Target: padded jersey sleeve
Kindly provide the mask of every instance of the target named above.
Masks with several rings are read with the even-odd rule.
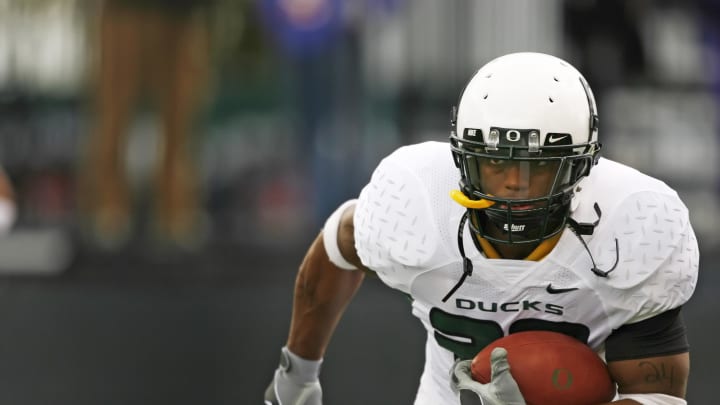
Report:
[[[439,229],[438,218],[449,218],[443,207],[439,208],[433,202],[438,193],[451,204],[448,194],[450,186],[445,187],[444,173],[450,174],[448,164],[452,164],[447,146],[443,144],[440,150],[437,143],[429,142],[399,149],[381,161],[359,196],[354,215],[354,226],[355,246],[359,257],[364,265],[376,272],[383,281],[392,287],[408,293],[412,279],[422,272],[451,261]]]
[[[633,323],[647,319],[684,304],[694,292],[698,275],[699,252],[696,238],[689,219],[688,210],[674,192],[641,191],[627,196],[613,211],[608,223],[597,236],[598,243],[594,253],[600,269],[609,269],[617,260],[617,266],[607,279],[604,291],[606,305],[616,325]],[[616,238],[618,250],[614,249]]]

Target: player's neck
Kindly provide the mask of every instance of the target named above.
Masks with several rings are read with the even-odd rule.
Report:
[[[561,233],[539,243],[523,244],[514,244],[494,243],[482,238],[478,235],[475,235],[478,244],[485,255],[489,258],[500,258],[518,260],[531,260],[536,261],[541,259],[547,255],[555,246],[560,238]],[[490,232],[490,236],[495,236],[499,237],[499,235],[494,235]]]
[[[490,258],[499,258],[519,260],[527,258],[535,249],[537,245],[533,244],[529,245],[513,245],[497,243],[493,243],[483,240],[480,244],[486,256]]]

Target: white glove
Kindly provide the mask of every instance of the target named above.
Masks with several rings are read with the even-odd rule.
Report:
[[[486,384],[479,383],[471,377],[471,360],[458,361],[454,364],[451,375],[451,385],[454,392],[459,393],[460,400],[462,405],[527,405],[516,382],[510,372],[506,349],[499,347],[491,351],[491,381]]]
[[[322,360],[313,361],[304,359],[289,351],[287,347],[283,347],[281,351],[280,365],[275,371],[273,380],[265,391],[264,400],[264,405],[322,405],[322,391],[318,377]]]

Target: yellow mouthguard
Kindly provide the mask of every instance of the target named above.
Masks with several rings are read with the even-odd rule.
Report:
[[[477,200],[473,200],[469,199],[466,195],[459,190],[450,190],[450,197],[456,202],[462,206],[467,208],[474,209],[484,209],[491,206],[496,203],[485,199]]]

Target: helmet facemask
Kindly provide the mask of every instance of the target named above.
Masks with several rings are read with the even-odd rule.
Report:
[[[466,128],[463,138],[451,134],[451,147],[456,164],[461,172],[461,190],[470,201],[487,201],[487,208],[469,210],[471,229],[482,237],[492,242],[510,244],[536,244],[557,234],[563,230],[568,215],[575,185],[589,170],[593,163],[593,155],[596,145],[586,144],[571,144],[572,137],[568,134],[548,134],[545,138],[545,145],[539,146],[540,132],[535,129],[513,129],[492,127],[486,142],[480,129]]]

